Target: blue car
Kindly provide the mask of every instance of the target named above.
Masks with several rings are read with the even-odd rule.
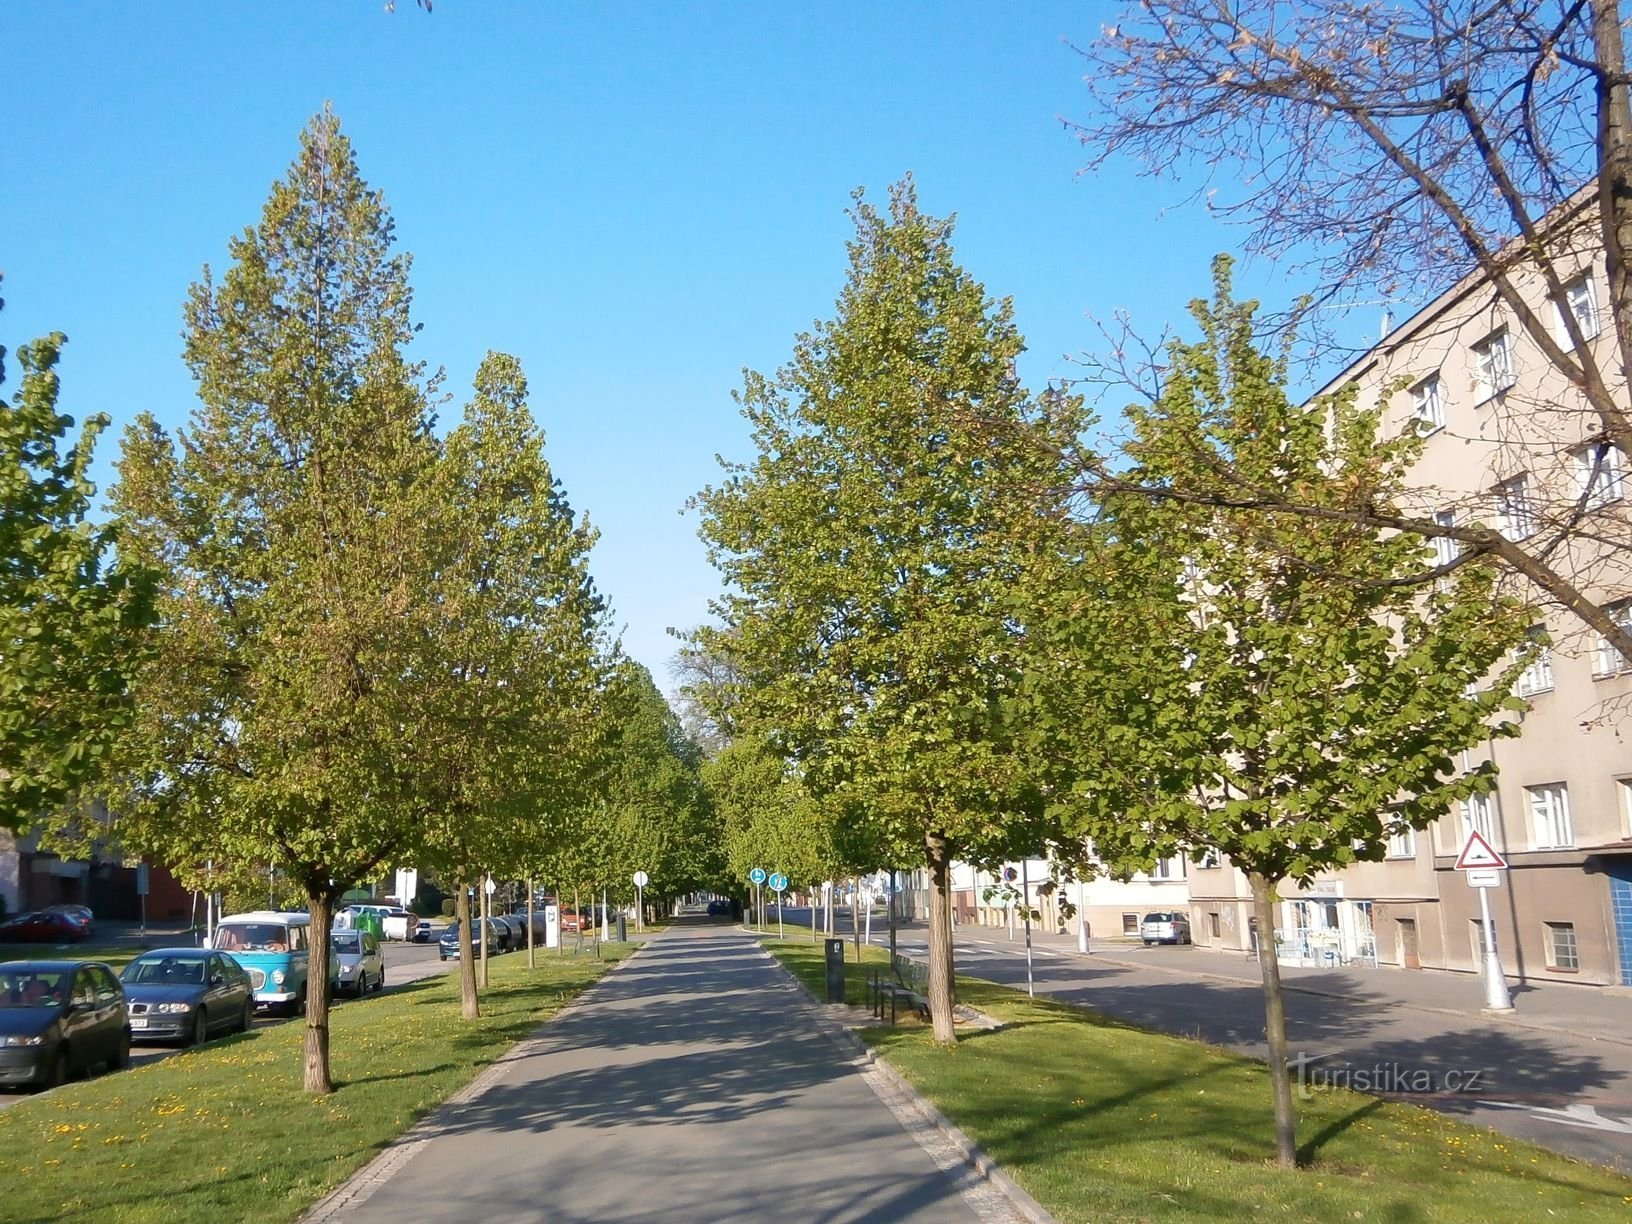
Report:
[[[252,1022],[255,1008],[254,993],[248,972],[229,955],[208,949],[184,948],[153,949],[129,963],[121,973],[133,1041],[181,1042],[192,1045],[200,1045],[214,1035],[247,1031]]]
[[[101,1063],[111,1070],[123,1068],[129,1061],[130,1031],[127,1025],[125,995],[110,967],[96,962],[42,960],[0,963],[0,1083],[49,1088],[62,1084],[69,1076]]]

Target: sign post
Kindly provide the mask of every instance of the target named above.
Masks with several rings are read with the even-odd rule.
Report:
[[[785,938],[785,932],[783,914],[782,894],[788,885],[788,878],[783,874],[779,872],[770,877],[769,883],[770,887],[777,896],[779,927],[779,939]]]
[[[637,890],[637,909],[636,926],[637,932],[643,931],[643,889],[649,881],[649,875],[643,870],[637,870],[632,878]]]
[[[750,871],[749,876],[750,881],[754,887],[753,901],[751,907],[757,917],[756,927],[762,930],[764,925],[764,919],[762,899],[762,886],[766,880],[767,874],[763,868],[757,866]]]
[[[1484,982],[1486,1011],[1509,1011],[1513,1006],[1501,966],[1489,903],[1489,889],[1500,886],[1502,872],[1507,868],[1506,861],[1476,829],[1471,830],[1453,869],[1464,873],[1469,885],[1479,891],[1482,933],[1482,967]]]
[[[1077,942],[1079,953],[1085,954],[1089,953],[1089,935],[1085,899],[1085,881],[1079,876],[1077,883],[1078,901],[1078,921]]]

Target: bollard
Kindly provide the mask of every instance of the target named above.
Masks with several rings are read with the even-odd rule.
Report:
[[[843,938],[830,938],[825,940],[826,994],[826,1003],[846,1003],[846,995],[844,943]]]

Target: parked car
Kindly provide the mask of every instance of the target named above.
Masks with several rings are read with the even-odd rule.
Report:
[[[45,907],[43,912],[61,914],[68,918],[88,936],[92,931],[94,920],[93,912],[89,907],[75,904],[65,904]]]
[[[1146,947],[1156,943],[1187,944],[1192,943],[1189,919],[1183,912],[1151,912],[1144,916],[1140,925],[1140,938]]]
[[[47,1089],[62,1084],[69,1076],[101,1064],[114,1071],[128,1064],[131,1032],[128,1026],[125,996],[117,977],[107,965],[95,962],[43,960],[0,963],[0,1084],[21,1084]]]
[[[370,991],[384,988],[385,972],[380,943],[377,937],[370,931],[338,931],[331,933],[331,945],[338,958],[338,990],[354,993],[360,997]]]
[[[731,904],[728,900],[715,898],[709,901],[707,905],[707,915],[712,916],[729,916],[731,912]]]
[[[305,1007],[309,969],[310,916],[305,912],[258,911],[223,917],[215,932],[213,947],[232,956],[249,974],[257,1005],[282,1009],[294,1015]],[[329,969],[331,983],[336,980],[337,963],[331,955]]]
[[[229,955],[208,949],[182,947],[150,950],[126,965],[121,975],[133,1041],[177,1042],[198,1046],[214,1035],[248,1031],[255,1011],[254,989],[248,971]]]
[[[456,919],[449,924],[439,939],[439,959],[444,960],[457,958],[459,951],[458,945],[460,925]],[[478,956],[481,954],[483,926],[479,921],[473,924],[471,931],[473,953]],[[489,955],[496,955],[497,936],[489,923]]]
[[[433,925],[429,919],[419,919],[415,928],[411,935],[411,941],[415,943],[427,943],[431,941],[433,934]]]
[[[65,914],[48,911],[33,911],[18,916],[0,924],[0,942],[60,943],[81,942],[89,933],[89,926],[79,924]]]

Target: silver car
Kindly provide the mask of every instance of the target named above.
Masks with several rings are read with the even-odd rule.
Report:
[[[371,991],[383,988],[385,981],[384,964],[379,940],[372,932],[366,931],[336,931],[331,933],[331,947],[338,962],[338,987],[341,992],[348,992],[361,996]]]
[[[1175,911],[1146,913],[1141,921],[1139,931],[1141,940],[1147,947],[1157,943],[1182,944],[1191,944],[1191,933],[1188,918],[1184,913]]]

